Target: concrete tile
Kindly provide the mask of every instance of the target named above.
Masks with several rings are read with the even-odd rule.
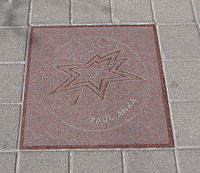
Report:
[[[16,154],[12,153],[0,153],[0,167],[1,173],[14,173],[15,171],[15,166]]]
[[[29,0],[15,0],[11,3],[8,2],[8,0],[1,0],[0,3],[0,25],[3,26],[14,26],[18,25],[22,26],[27,25],[28,16],[29,8]]]
[[[200,168],[200,150],[178,150],[177,154],[179,162],[178,161],[181,173],[195,173],[199,172]]]
[[[157,0],[153,0],[153,4],[155,12],[155,17],[157,22],[164,23],[190,23],[194,22],[194,18],[192,10],[192,8],[190,0],[163,0],[161,1]]]
[[[50,152],[24,152],[20,153],[19,170],[20,173],[68,173],[68,152],[52,152],[48,151]]]
[[[69,24],[70,22],[70,17],[69,19],[70,11],[69,0],[33,0],[32,14],[31,23],[36,24]]]
[[[122,0],[124,1],[118,0],[113,0],[113,12],[114,22],[118,23],[119,22],[148,22],[153,20],[152,17],[151,5],[150,0]]]
[[[200,70],[200,62],[196,61],[198,62],[165,62],[165,66],[167,82],[168,86],[170,100],[182,100],[186,99],[191,100],[199,100],[200,96],[200,74],[199,76]]]
[[[24,70],[24,65],[0,65],[0,84],[1,82],[0,89],[0,103],[8,103],[12,102],[13,103],[17,102],[21,102],[22,85]]]
[[[127,173],[141,173],[139,172],[146,173],[157,173],[155,172],[164,173],[176,173],[176,168],[173,151],[127,151],[129,152],[125,152],[125,166],[126,164]]]
[[[200,111],[200,103],[198,102],[187,102],[183,103],[172,103],[172,113],[174,121],[174,125],[175,129],[176,139],[178,146],[200,146],[200,115],[199,117]]]
[[[166,59],[181,60],[200,59],[200,39],[197,28],[194,26],[160,26],[159,28],[161,41],[161,45],[164,57]]]
[[[20,110],[20,106],[0,106],[0,143],[0,149],[16,149],[17,147],[18,132],[19,124]]]
[[[96,173],[121,173],[122,171],[122,166],[121,153],[119,152],[113,152],[109,151],[105,152],[106,151],[101,151],[99,152],[73,152],[73,173]]]
[[[197,19],[200,24],[200,1],[198,0],[194,0],[195,8],[196,11],[198,16],[197,17],[199,18]]]
[[[111,21],[111,17],[110,4],[109,0],[100,0],[102,1],[96,0],[73,0],[73,5],[72,3],[73,11],[73,23],[110,23]]]
[[[6,28],[7,29],[0,29],[0,50],[0,60],[1,62],[16,61],[24,61],[25,54],[26,38],[27,33],[27,29],[20,29],[14,28],[10,29]]]

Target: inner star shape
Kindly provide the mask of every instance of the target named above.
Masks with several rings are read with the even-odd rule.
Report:
[[[145,80],[144,78],[135,74],[121,70],[121,66],[126,60],[127,62],[127,58],[119,59],[118,58],[118,57],[120,53],[120,49],[119,51],[115,51],[106,55],[101,57],[102,56],[97,55],[95,56],[85,64],[65,65],[61,65],[56,67],[60,70],[61,70],[71,76],[67,79],[61,84],[53,91],[50,94],[50,95],[74,89],[88,88],[89,89],[98,96],[102,99],[104,99],[106,90],[109,84],[109,83],[133,80]]]

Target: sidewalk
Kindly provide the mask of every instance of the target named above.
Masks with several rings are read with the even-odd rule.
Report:
[[[193,173],[197,173],[200,169],[200,77],[200,0],[56,0],[14,0],[11,4],[6,0],[0,0],[0,113],[0,167],[1,173],[110,173]],[[138,25],[156,25],[167,92],[170,111],[170,120],[172,128],[174,147],[160,147],[114,148],[84,148],[80,149],[54,148],[42,148],[34,149],[20,148],[20,138],[22,127],[22,117],[24,101],[25,87],[25,80],[27,69],[30,38],[31,26],[71,26],[73,25]],[[35,131],[28,131],[27,143],[34,139],[36,130],[35,124],[29,124]],[[44,49],[36,45],[34,49],[46,56]],[[43,42],[44,45],[48,45],[49,51],[51,46],[49,40],[45,41],[38,40],[38,43]],[[51,138],[47,139],[42,138],[43,143],[52,144],[48,141],[53,141]],[[54,124],[49,121],[49,126],[55,127]],[[59,40],[54,40],[56,44],[60,44]],[[53,134],[50,130],[46,135]],[[38,71],[40,67],[40,62],[38,61]],[[57,137],[58,130],[53,135]],[[39,56],[35,50],[35,57]],[[39,138],[34,141],[41,142]],[[83,140],[90,141],[87,137]],[[52,33],[56,35],[56,29]],[[95,118],[90,121],[97,121]],[[58,37],[63,39],[58,33]],[[35,109],[36,112],[41,110]],[[148,125],[151,126],[150,121]]]

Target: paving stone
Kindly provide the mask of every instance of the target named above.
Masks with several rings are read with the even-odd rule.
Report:
[[[14,173],[15,171],[15,166],[16,154],[6,153],[0,153],[0,170],[1,170],[0,172],[3,173]]]
[[[200,24],[200,1],[198,0],[194,0],[195,8],[196,11],[198,16],[197,17],[199,18],[197,19]]]
[[[16,103],[21,102],[22,85],[24,69],[24,65],[0,65],[0,84],[1,82],[0,89],[0,103]]]
[[[124,1],[118,0],[113,0],[113,12],[114,22],[118,23],[119,22],[148,22],[152,21],[152,16],[151,5],[150,0],[122,0]]]
[[[70,23],[70,19],[69,14],[70,16],[70,11],[69,0],[33,0],[32,15],[31,22],[34,24],[68,24]]]
[[[19,122],[20,112],[20,106],[0,106],[0,128],[0,149],[16,149],[17,145],[18,133]]]
[[[73,10],[73,23],[110,23],[111,21],[111,17],[110,4],[109,0],[100,0],[102,1],[96,0],[84,0],[86,1],[80,0],[73,0],[73,6],[72,4]]]
[[[159,28],[160,32],[161,44],[162,49],[164,58],[166,59],[181,60],[200,59],[200,39],[197,28],[194,26],[160,26]]]
[[[200,125],[199,127],[200,122],[200,118],[199,113],[200,115],[200,103],[198,102],[190,102],[180,103],[182,102],[176,103],[176,102],[171,104],[172,106],[172,113],[174,121],[174,125],[175,129],[176,139],[178,146],[200,146]]]
[[[178,150],[177,154],[178,158],[178,162],[180,169],[181,173],[195,173],[199,172],[200,168],[200,150]]]
[[[0,32],[0,53],[0,60],[1,62],[16,61],[23,61],[25,56],[25,51],[26,39],[27,29],[16,29],[18,28],[7,29],[9,28],[3,29],[1,27]]]
[[[92,151],[94,152],[73,152],[73,173],[96,173],[121,173],[122,171],[122,166],[121,153],[119,152],[104,151],[96,152]]]
[[[20,153],[19,170],[20,173],[68,173],[68,152],[53,152],[55,151],[49,152],[51,151],[47,152],[40,151],[42,152],[22,152]]]
[[[173,151],[153,151],[149,150],[151,151],[129,151],[125,152],[125,163],[127,171],[127,173],[140,173],[138,172],[147,173],[176,173],[176,168]]]
[[[3,26],[14,26],[18,25],[22,26],[27,25],[28,16],[29,8],[29,0],[15,0],[11,3],[8,2],[8,0],[1,0],[0,3],[0,25]]]
[[[165,87],[160,56],[157,50],[159,49],[156,38],[155,26],[151,25],[146,26],[92,26],[32,27],[32,43],[30,48],[31,54],[28,67],[30,71],[27,76],[26,94],[25,96],[22,129],[20,147],[24,149],[43,148],[94,148],[117,147],[173,147],[173,138],[170,124],[168,104]],[[141,56],[139,58],[135,51]]]
[[[153,0],[153,4],[155,12],[155,17],[157,22],[164,23],[190,23],[195,22],[192,10],[192,8],[190,0],[163,0],[161,1],[157,0]]]
[[[199,93],[200,87],[200,74],[199,76],[200,70],[200,62],[198,61],[196,62],[165,62],[165,66],[167,82],[168,84],[169,96],[171,100],[185,100],[183,99],[190,100],[198,100],[200,97],[200,91]]]

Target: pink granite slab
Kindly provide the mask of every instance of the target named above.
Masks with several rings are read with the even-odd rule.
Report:
[[[100,148],[104,147],[108,148],[125,147],[173,147],[173,140],[170,122],[168,104],[163,73],[156,30],[155,25],[138,25],[134,26],[119,25],[115,26],[74,26],[36,27],[32,27],[30,37],[29,51],[25,93],[24,99],[23,114],[20,143],[20,148],[26,149],[45,148]]]

